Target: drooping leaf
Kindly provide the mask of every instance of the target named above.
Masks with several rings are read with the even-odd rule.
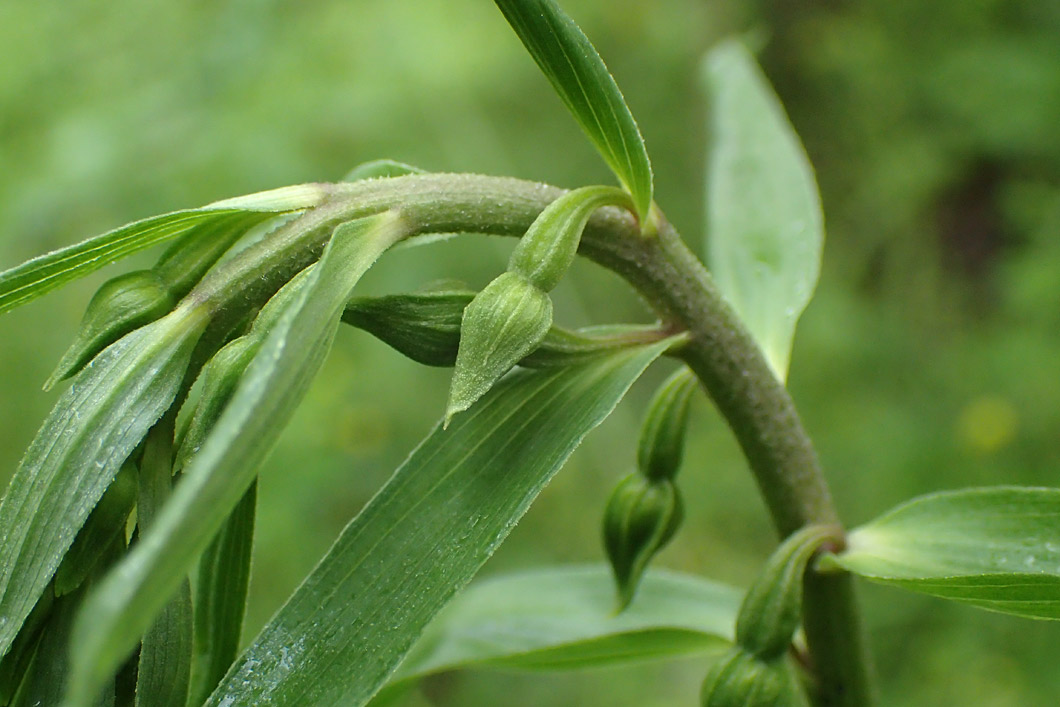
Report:
[[[26,617],[55,572],[67,549],[121,466],[152,425],[171,404],[182,381],[191,353],[205,324],[204,311],[184,305],[167,316],[129,334],[104,351],[76,377],[58,401],[33,440],[0,503],[0,655],[5,654]]]
[[[300,705],[357,707],[366,703],[381,687],[435,614],[469,581],[588,432],[609,414],[636,378],[671,342],[611,354],[581,366],[554,370],[518,371],[500,382],[472,410],[456,419],[447,431],[437,426],[364,510],[348,526],[319,565],[240,658],[207,703],[212,707],[241,704]]]
[[[339,225],[306,282],[271,329],[224,412],[198,452],[188,460],[181,482],[151,525],[124,559],[89,593],[74,628],[70,685],[63,705],[79,707],[88,706],[98,687],[111,677],[208,545],[255,478],[258,466],[270,450],[322,364],[339,323],[339,317],[355,283],[385,249],[405,232],[400,217],[387,213]]]
[[[237,656],[245,611],[250,577],[251,553],[256,510],[257,484],[255,480],[200,559],[195,591],[194,636],[192,678],[189,700],[189,705],[201,705],[214,689]]]
[[[971,488],[932,494],[907,502],[849,534],[847,549],[840,554],[822,557],[821,568],[840,567],[871,580],[966,603],[994,611],[1037,618],[1060,619],[1060,489],[1011,487]]]
[[[652,201],[652,170],[646,149],[638,127],[614,79],[590,41],[570,17],[552,0],[496,0],[497,5],[578,123],[611,169],[633,197],[641,223],[647,218]]]
[[[637,599],[623,613],[615,613],[611,575],[605,566],[541,569],[493,578],[472,585],[452,601],[426,629],[385,691],[399,690],[403,684],[434,673],[463,668],[492,667],[531,670],[561,670],[589,668],[722,651],[731,643],[740,594],[736,589],[693,576],[658,570],[646,574]]]
[[[320,203],[327,194],[321,185],[305,184],[262,192],[217,202],[201,208],[182,210],[137,221],[74,245],[40,256],[0,273],[0,314],[129,255],[185,234],[195,228],[242,214],[244,219],[244,231],[276,214],[309,208]]]
[[[726,41],[708,54],[705,64],[711,107],[711,145],[707,171],[707,263],[724,296],[730,301],[762,349],[779,380],[786,380],[796,322],[811,298],[818,279],[824,231],[820,200],[810,162],[776,95],[749,52],[737,41]]]

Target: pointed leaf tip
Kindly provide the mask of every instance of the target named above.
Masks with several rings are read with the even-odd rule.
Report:
[[[653,182],[651,165],[641,133],[617,84],[594,47],[576,23],[552,0],[494,0],[505,17],[571,113],[611,169],[633,197],[640,224],[647,223],[652,202]]]

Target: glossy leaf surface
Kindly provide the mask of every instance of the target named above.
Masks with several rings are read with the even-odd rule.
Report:
[[[354,707],[364,704],[380,689],[436,613],[470,580],[589,431],[601,423],[648,364],[665,350],[668,341],[619,353],[580,366],[555,370],[519,371],[500,382],[466,414],[456,418],[447,430],[437,426],[342,534],[327,555],[241,657],[208,702],[211,707],[245,704]]]
[[[1038,618],[1060,619],[1060,489],[1009,487],[993,487],[944,492],[917,498],[850,532],[847,551],[822,558],[822,568],[837,565],[867,579],[967,603],[995,611]]]
[[[707,263],[720,289],[742,318],[781,381],[786,379],[796,322],[812,296],[818,278],[824,235],[822,209],[811,165],[774,91],[750,54],[738,41],[727,41],[708,54],[705,65],[711,105],[711,144],[707,172]]]

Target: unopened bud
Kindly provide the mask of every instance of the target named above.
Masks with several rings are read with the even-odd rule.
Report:
[[[652,481],[637,472],[622,480],[616,487],[609,498],[604,514],[604,544],[617,584],[620,611],[632,601],[640,580],[652,557],[672,539],[683,519],[683,504],[677,487],[670,480]]]
[[[558,198],[542,211],[518,243],[509,260],[508,270],[522,275],[534,285],[547,292],[554,288],[573,262],[585,226],[595,210],[605,205],[621,205],[633,210],[633,204],[629,194],[619,188],[606,186],[590,186],[574,190]]]
[[[471,291],[441,291],[437,292],[403,294],[380,297],[360,297],[352,299],[347,305],[342,316],[343,321],[368,332],[411,359],[425,365],[447,367],[455,365],[460,342],[461,323],[465,309],[475,296]]]
[[[45,390],[49,389],[56,383],[74,374],[105,348],[124,335],[165,315],[173,309],[175,301],[165,284],[153,270],[140,270],[118,276],[105,283],[90,300],[77,338],[64,355],[45,385]]]
[[[450,391],[445,420],[447,424],[456,413],[464,411],[489,390],[497,380],[540,344],[549,330],[552,320],[552,303],[547,293],[531,284],[527,279],[515,273],[506,271],[475,296],[465,310],[462,319],[460,342]]]
[[[687,422],[689,399],[697,380],[688,367],[682,367],[661,385],[649,405],[640,433],[637,456],[638,468],[643,475],[652,480],[674,479],[682,461],[684,441]]]
[[[701,693],[701,703],[703,707],[808,707],[808,701],[789,662],[783,657],[769,661],[764,661],[738,647],[734,647],[713,665],[704,682]]]
[[[45,385],[46,391],[59,381],[74,375],[102,350],[126,334],[169,313],[174,307],[246,230],[240,227],[242,215],[236,215],[199,226],[180,239],[165,252],[153,269],[126,273],[107,282],[99,289],[90,301],[83,319],[78,337],[65,354]]]
[[[179,470],[185,466],[189,458],[197,452],[234,394],[247,369],[261,347],[267,333],[285,310],[294,300],[306,281],[311,266],[297,275],[269,299],[256,316],[249,332],[231,341],[216,352],[205,365],[199,375],[201,386],[199,397],[193,412],[177,435],[178,443],[173,466],[174,470]]]
[[[805,527],[788,537],[771,556],[757,579],[748,591],[741,605],[736,624],[736,642],[748,652],[765,660],[773,659],[785,653],[800,622],[803,592],[803,579],[808,563],[824,543],[841,541],[840,530],[834,527],[817,525]]]

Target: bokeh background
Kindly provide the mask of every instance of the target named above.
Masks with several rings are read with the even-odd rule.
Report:
[[[1052,0],[840,1],[566,0],[563,4],[598,45],[637,116],[655,165],[658,201],[694,248],[701,245],[707,107],[701,89],[700,60],[713,41],[736,32],[749,35],[817,166],[829,231],[822,281],[798,332],[789,385],[818,448],[845,520],[855,525],[915,494],[967,485],[1060,483],[1060,4]],[[385,156],[437,170],[508,174],[572,187],[611,178],[488,0],[219,0],[212,2],[6,0],[0,4],[0,268],[140,217],[290,183],[338,179],[357,162]],[[359,333],[343,331],[325,371],[262,474],[260,518],[248,629],[260,626],[443,410],[448,371],[420,368]],[[1060,625],[1001,616],[867,585],[862,593],[887,705],[1050,705],[1060,700]],[[746,584],[775,541],[730,433],[704,399],[695,404],[683,485],[690,511],[686,526],[658,564]],[[666,365],[651,374],[579,452],[483,572],[598,559],[600,510],[613,483],[631,467],[638,413]],[[430,680],[408,705],[693,705],[705,664],[688,661],[554,676],[464,672]],[[39,387],[73,335],[88,297],[113,269],[0,318],[0,480],[7,479],[56,396]],[[472,238],[392,255],[371,272],[364,291],[403,291],[450,276],[481,286],[502,269],[511,243]],[[643,307],[608,273],[582,263],[558,292],[557,317],[564,324],[648,320]]]

